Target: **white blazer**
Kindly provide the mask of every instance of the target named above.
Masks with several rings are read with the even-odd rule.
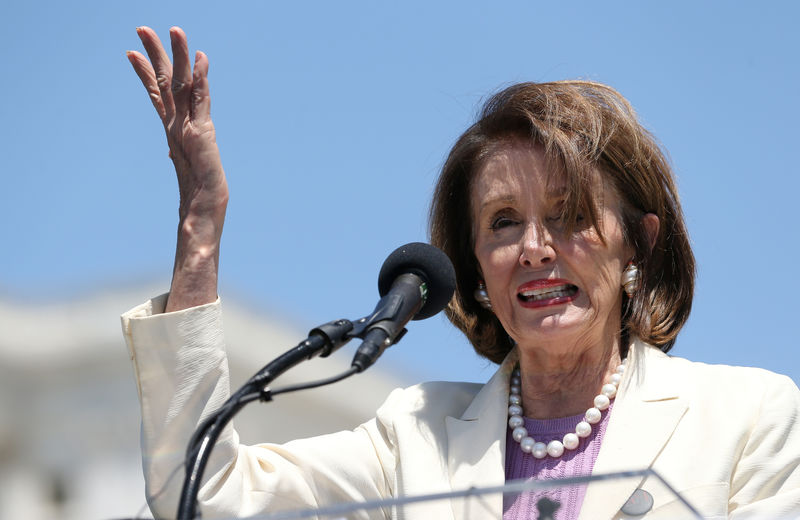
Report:
[[[247,516],[267,512],[463,489],[472,486],[495,486],[504,482],[508,381],[517,354],[512,352],[487,384],[455,383],[427,383],[393,391],[372,420],[351,431],[274,445],[241,446],[232,426],[221,435],[205,472],[210,476],[199,494],[203,518]],[[700,364],[668,356],[641,342],[635,342],[593,472],[597,474],[652,467],[707,518],[800,518],[800,391],[789,378],[758,369]],[[180,466],[188,439],[199,422],[228,398],[229,387],[219,302],[163,315],[164,296],[140,305],[122,316],[123,329],[135,370],[142,411],[142,449],[148,500],[156,517],[174,517],[182,481],[182,471],[169,477]],[[580,520],[626,518],[619,510],[637,488],[646,490],[654,497],[654,506],[642,519],[675,518],[682,509],[660,484],[649,478],[590,485],[586,492]],[[362,518],[445,519],[501,519],[503,497],[495,495],[479,500],[443,500],[426,505],[373,511]]]

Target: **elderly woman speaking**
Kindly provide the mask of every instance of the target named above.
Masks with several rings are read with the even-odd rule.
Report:
[[[223,433],[207,468],[211,477],[198,496],[204,517],[235,516],[453,490],[520,479],[550,479],[652,467],[706,517],[779,518],[800,516],[800,392],[788,378],[757,369],[707,365],[667,356],[690,312],[695,267],[670,166],[651,135],[641,126],[628,102],[610,87],[589,81],[512,85],[488,100],[478,120],[455,142],[439,179],[431,210],[431,241],[453,259],[458,287],[446,313],[480,353],[500,366],[487,384],[428,383],[393,392],[372,420],[351,431],[277,445],[242,446],[232,427]],[[180,222],[171,292],[125,313],[122,324],[134,362],[142,406],[144,466],[150,504],[157,516],[174,515],[180,479],[169,479],[196,425],[230,395],[216,284],[219,244],[229,194],[210,117],[206,56],[198,51],[192,68],[183,31],[171,29],[173,64],[152,29],[137,29],[149,58],[133,50],[127,54],[164,124],[180,187]],[[547,496],[561,504],[554,517],[560,520],[675,516],[674,500],[650,477],[598,486],[576,486],[547,491]],[[360,513],[370,518],[534,518],[537,493],[469,501],[445,500],[414,508],[386,508]],[[646,507],[631,511],[631,496]]]

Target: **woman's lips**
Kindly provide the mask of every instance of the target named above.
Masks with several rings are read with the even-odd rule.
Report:
[[[524,284],[519,287],[517,293],[517,299],[523,307],[530,308],[536,308],[567,303],[575,299],[578,293],[578,287],[566,280],[562,279],[539,279]]]

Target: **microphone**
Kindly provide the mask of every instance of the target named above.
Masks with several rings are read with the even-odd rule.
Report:
[[[354,357],[352,365],[360,372],[372,365],[387,347],[399,341],[406,332],[405,325],[411,320],[420,320],[430,317],[442,310],[451,299],[456,285],[455,272],[450,260],[440,249],[425,243],[416,242],[404,245],[392,252],[384,262],[379,273],[378,286],[381,297],[372,314],[361,320],[366,322],[363,340]]]

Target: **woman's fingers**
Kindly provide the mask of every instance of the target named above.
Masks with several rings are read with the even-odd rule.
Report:
[[[172,65],[166,52],[158,37],[152,29],[145,26],[137,28],[137,32],[147,53],[153,68],[157,84],[165,111],[165,121],[171,121],[175,114],[175,107],[171,90],[172,84]]]
[[[178,27],[172,27],[170,30],[170,36],[173,58],[171,90],[175,108],[175,117],[177,121],[184,121],[189,114],[190,108],[192,89],[192,73],[186,36],[184,32]]]
[[[180,180],[184,175],[191,175],[191,164],[204,164],[212,170],[219,170],[224,180],[210,116],[209,88],[207,79],[208,60],[204,53],[198,51],[195,56],[194,71],[190,62],[186,34],[178,27],[171,27],[170,34],[173,63],[153,30],[147,27],[138,27],[137,33],[142,41],[150,60],[139,52],[128,51],[127,56],[139,78],[147,90],[153,104],[162,120],[166,133],[172,159]],[[182,194],[185,187],[181,184]]]
[[[207,78],[209,64],[206,56],[202,51],[197,51],[195,57],[194,71],[192,81],[191,104],[191,114],[193,120],[202,123],[210,120],[210,103],[209,88]]]
[[[166,114],[160,91],[157,84],[155,73],[149,61],[141,53],[134,51],[127,51],[126,54],[134,70],[147,91],[153,105],[162,121],[165,122]]]

